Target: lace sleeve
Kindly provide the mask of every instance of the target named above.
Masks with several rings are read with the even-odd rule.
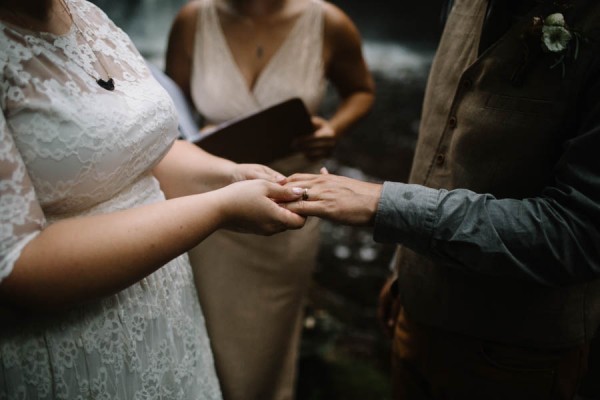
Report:
[[[16,261],[25,245],[39,233],[45,222],[44,215],[37,200],[34,189],[29,179],[26,167],[15,145],[10,131],[5,119],[4,114],[0,114],[0,282],[10,274]]]

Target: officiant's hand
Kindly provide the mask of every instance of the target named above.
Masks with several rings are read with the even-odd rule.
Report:
[[[295,148],[303,153],[310,160],[318,160],[330,156],[336,144],[337,140],[335,131],[328,121],[320,117],[312,116],[312,121],[315,131],[310,135],[303,136],[295,140],[294,144]]]

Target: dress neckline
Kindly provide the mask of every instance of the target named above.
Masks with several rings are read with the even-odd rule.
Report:
[[[67,38],[73,35],[76,30],[76,26],[72,20],[69,27],[64,33],[56,33],[45,31],[38,31],[34,30],[18,25],[5,21],[0,19],[0,27],[4,27],[4,28],[24,37],[28,37],[52,39],[58,39]],[[67,3],[71,1],[68,0],[63,0]],[[71,6],[68,3],[67,6]]]
[[[249,83],[244,76],[239,65],[236,61],[232,51],[227,41],[226,36],[221,23],[215,1],[211,1],[211,9],[218,34],[218,40],[220,40],[231,65],[233,67],[235,79],[243,86],[246,93],[254,99],[256,92],[264,78],[273,67],[289,45],[296,33],[300,28],[302,21],[308,15],[310,10],[313,6],[312,2],[297,18],[292,27],[284,39],[264,66],[258,73],[253,83]]]

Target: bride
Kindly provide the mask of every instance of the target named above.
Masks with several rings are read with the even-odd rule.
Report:
[[[275,204],[299,198],[302,188],[283,188],[284,178],[265,166],[236,164],[208,155],[192,145],[177,140],[177,120],[170,98],[154,80],[127,36],[95,6],[83,0],[0,0],[0,255],[0,398],[139,399],[155,398],[208,399],[222,398],[186,252],[219,228],[266,234],[303,226],[305,219]]]

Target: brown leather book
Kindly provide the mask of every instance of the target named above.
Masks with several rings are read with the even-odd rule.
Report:
[[[290,155],[295,152],[293,148],[293,142],[296,137],[311,134],[314,130],[310,116],[303,102],[298,98],[292,98],[255,113],[223,123],[208,131],[202,133],[192,141],[203,149],[212,154],[240,163],[256,163],[267,164]]]

